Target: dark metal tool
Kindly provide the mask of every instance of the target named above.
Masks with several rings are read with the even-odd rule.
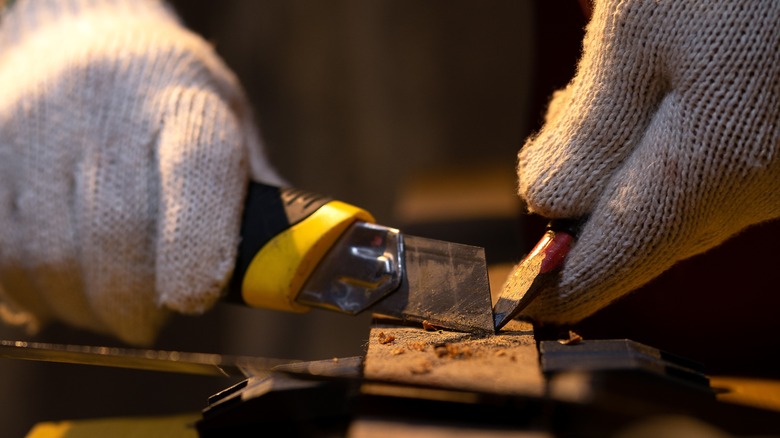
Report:
[[[274,187],[251,183],[242,226],[242,240],[229,298],[256,307],[298,312],[318,307],[353,315],[364,311],[368,311],[409,321],[428,322],[439,327],[468,332],[493,333],[492,304],[484,250],[478,247],[406,235],[393,228],[373,223],[374,219],[367,211],[329,198],[293,189]]]
[[[362,368],[362,356],[312,361],[305,361],[251,356],[238,356],[204,353],[158,350],[60,344],[5,340],[0,340],[0,358],[27,360],[120,368],[211,376],[238,377],[261,377],[273,372],[328,378],[359,378]]]
[[[580,221],[557,220],[550,222],[544,235],[529,254],[515,267],[504,285],[498,300],[493,308],[495,330],[497,331],[522,312],[544,289],[553,286],[557,283],[563,262],[570,249],[579,231]]]
[[[100,366],[212,376],[232,376],[247,377],[266,374],[270,371],[285,367],[302,370],[306,369],[305,362],[281,359],[244,356],[233,356],[216,354],[157,350],[59,344],[4,340],[0,340],[0,357],[4,358]]]
[[[585,340],[575,343],[562,343],[558,341],[540,341],[539,346],[542,371],[545,373],[574,372],[637,371],[656,374],[667,379],[672,379],[692,385],[713,395],[710,386],[709,377],[705,374],[704,367],[701,363],[640,343],[627,339],[598,339],[596,340]]]

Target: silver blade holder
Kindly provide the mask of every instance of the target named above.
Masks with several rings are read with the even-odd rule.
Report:
[[[319,307],[354,315],[370,307],[398,288],[403,279],[403,237],[397,229],[365,222],[356,222],[342,235],[311,274],[296,298],[296,302],[313,307]]]

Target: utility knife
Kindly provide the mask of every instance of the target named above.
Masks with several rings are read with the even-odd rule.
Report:
[[[283,188],[252,182],[249,187],[242,225],[238,257],[227,299],[257,307],[302,313],[316,307],[354,315],[366,311],[407,321],[431,324],[442,328],[475,333],[494,333],[492,306],[484,248],[406,235],[397,229],[377,224],[373,216],[365,210],[331,198],[292,188]]]

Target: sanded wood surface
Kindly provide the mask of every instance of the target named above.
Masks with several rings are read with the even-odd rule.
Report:
[[[540,368],[532,327],[528,324],[512,321],[500,334],[486,336],[440,330],[426,330],[421,327],[408,327],[378,324],[371,330],[364,372],[365,378],[407,384],[423,385],[439,388],[523,396],[542,396],[544,388],[544,381]]]

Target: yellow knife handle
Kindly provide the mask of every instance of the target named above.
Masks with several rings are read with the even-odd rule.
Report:
[[[292,188],[280,188],[252,182],[249,187],[241,230],[242,238],[239,248],[239,253],[228,296],[229,300],[242,302],[250,306],[304,313],[310,308],[296,303],[295,299],[306,280],[325,254],[348,227],[357,221],[374,222],[372,215],[363,209],[325,197]]]

